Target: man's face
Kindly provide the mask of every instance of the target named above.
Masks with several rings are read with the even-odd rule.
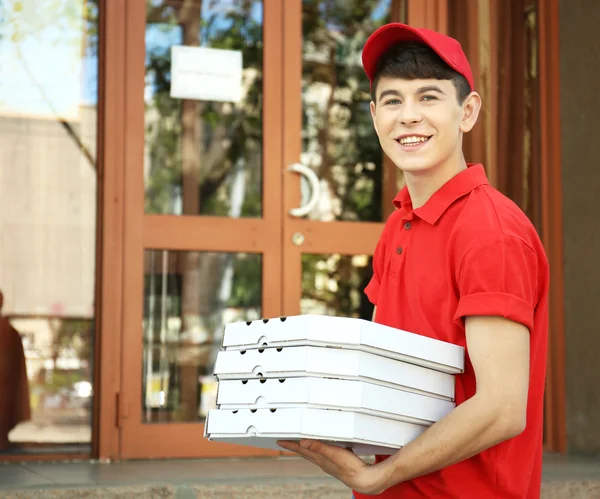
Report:
[[[471,129],[474,124],[469,108],[469,96],[462,105],[458,102],[456,88],[451,80],[425,79],[409,80],[393,77],[380,77],[376,90],[377,102],[370,104],[374,123],[382,148],[395,165],[404,171],[416,174],[434,169],[446,163],[454,157],[460,158],[462,153],[462,133]]]

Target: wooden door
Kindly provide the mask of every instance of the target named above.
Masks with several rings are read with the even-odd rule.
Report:
[[[198,0],[130,0],[126,3],[125,148],[124,307],[122,355],[122,383],[118,419],[121,430],[120,454],[123,459],[181,457],[254,456],[278,453],[209,442],[203,437],[203,420],[214,399],[216,385],[210,376],[224,322],[281,314],[281,201],[282,1],[211,2]],[[241,51],[243,68],[243,96],[237,104],[171,96],[173,52],[178,46],[208,48]]]

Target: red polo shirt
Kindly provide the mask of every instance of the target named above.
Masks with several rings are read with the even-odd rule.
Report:
[[[377,307],[376,322],[467,347],[463,317],[471,315],[501,316],[523,324],[529,329],[531,338],[530,379],[526,429],[522,434],[455,465],[396,486],[378,496],[387,499],[439,498],[474,499],[499,498],[539,498],[542,466],[543,401],[547,345],[547,305],[549,270],[543,246],[531,222],[515,204],[488,184],[482,165],[470,165],[467,169],[448,181],[420,208],[413,210],[407,188],[401,189],[394,202],[397,209],[388,219],[374,254],[374,274],[365,292]],[[460,404],[475,394],[476,380],[467,352],[464,374],[456,375],[456,403]],[[355,493],[357,499],[371,497]]]

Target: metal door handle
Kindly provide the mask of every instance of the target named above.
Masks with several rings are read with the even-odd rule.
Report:
[[[312,169],[300,163],[294,163],[288,167],[288,171],[299,173],[305,176],[309,182],[312,191],[308,202],[303,206],[295,208],[289,210],[289,214],[295,217],[303,217],[312,211],[316,206],[319,200],[320,194],[320,184],[317,176]]]

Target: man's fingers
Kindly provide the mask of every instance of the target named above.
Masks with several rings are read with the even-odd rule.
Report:
[[[323,446],[320,442],[313,440],[303,439],[298,442],[296,441],[287,441],[283,440],[276,443],[280,446],[288,449],[297,452],[303,449],[308,451],[320,453]]]
[[[279,445],[291,451],[302,455],[319,465],[321,465],[322,460],[325,459],[337,463],[347,457],[345,453],[350,452],[354,458],[355,454],[350,450],[335,445],[331,445],[315,440],[303,439],[299,442],[285,441],[278,442]]]
[[[345,450],[338,446],[326,444],[322,442],[318,441],[310,440],[300,440],[300,446],[314,453],[319,454],[328,459],[333,460],[339,459],[341,455]]]
[[[279,441],[278,445],[286,449],[296,453],[307,459],[320,467],[319,460],[323,458],[318,453],[313,452],[312,448],[307,448],[306,446],[308,441],[297,442],[291,441]]]
[[[283,448],[301,455],[308,458],[309,456],[313,458],[317,456],[312,450],[305,447],[306,444],[302,445],[302,442],[295,442],[292,440],[282,440],[276,443]]]
[[[300,446],[299,442],[282,440],[281,441],[277,441],[277,445],[287,450],[289,450],[293,452],[296,452]]]
[[[302,448],[315,452],[319,452],[322,444],[318,441],[305,439],[301,439],[299,443]]]

